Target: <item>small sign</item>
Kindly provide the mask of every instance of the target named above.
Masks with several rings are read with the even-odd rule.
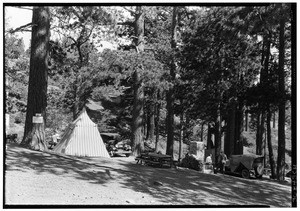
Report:
[[[33,118],[32,122],[35,123],[43,123],[43,116],[42,118],[41,114],[36,114],[36,116],[33,116]]]

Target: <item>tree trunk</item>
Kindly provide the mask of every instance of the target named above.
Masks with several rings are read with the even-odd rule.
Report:
[[[245,113],[245,131],[248,131],[248,120],[249,122],[248,118],[249,114],[247,110]]]
[[[140,154],[144,149],[144,139],[142,130],[143,126],[143,110],[144,96],[143,83],[140,77],[140,74],[138,70],[136,70],[133,75],[134,83],[134,101],[132,119],[133,117],[132,132],[132,139],[133,155],[135,156],[139,156]],[[141,6],[137,6],[136,8],[135,25],[135,34],[137,38],[136,41],[135,45],[136,45],[137,52],[141,52],[144,51],[144,16],[143,11]]]
[[[263,155],[264,146],[263,137],[264,131],[265,115],[260,111],[257,116],[257,125],[256,142],[256,154],[259,155]]]
[[[74,100],[72,109],[73,119],[74,120],[76,120],[77,117],[79,112],[79,104],[78,89],[78,79],[76,75],[76,78],[74,82],[73,83]],[[74,73],[77,74],[78,76],[78,73]]]
[[[259,102],[259,109],[257,123],[257,132],[256,139],[257,137],[256,144],[256,154],[261,155],[265,153],[263,153],[265,146],[265,141],[263,140],[263,136],[265,129],[265,125],[264,127],[265,121],[266,102]],[[266,88],[267,84],[268,68],[269,64],[270,50],[270,36],[269,34],[265,34],[263,38],[262,54],[262,58],[261,63],[263,67],[260,73],[260,82],[263,88]]]
[[[273,153],[272,143],[271,136],[271,115],[272,115],[270,111],[270,108],[268,108],[267,117],[267,140],[268,146],[269,160],[271,171],[271,176],[274,180],[275,176],[275,163]]]
[[[143,125],[142,130],[143,136],[145,139],[146,140],[147,140],[148,132],[148,128],[149,114],[147,110],[145,112],[145,107],[143,107],[143,118],[142,116],[143,121]]]
[[[47,150],[47,147],[45,143],[45,130],[47,98],[48,67],[49,42],[50,36],[50,13],[48,7],[33,7],[33,16],[32,21],[33,25],[32,30],[31,44],[30,67],[29,79],[28,94],[26,117],[24,134],[23,139],[21,143],[22,146],[30,148],[37,150]],[[37,113],[41,114],[43,118],[43,123],[34,126],[32,121],[33,117]]]
[[[236,110],[235,121],[235,135],[234,150],[234,154],[243,154],[243,140],[244,138],[242,134],[243,133],[243,129],[244,121],[243,122],[244,116],[244,107],[243,103],[239,102],[239,104]]]
[[[166,95],[168,96],[166,97],[167,103],[167,110],[166,125],[167,137],[167,141],[166,154],[169,155],[173,156],[173,151],[174,133],[174,111],[173,107],[174,103],[174,93],[173,88],[172,88],[168,90]]]
[[[273,117],[273,129],[277,128],[276,127],[276,112],[274,110]]]
[[[261,134],[260,130],[261,130],[260,124],[261,120],[260,122],[261,116],[260,111],[258,111],[256,117],[257,118],[256,121],[256,153],[257,155],[261,155],[262,154],[261,150],[261,146],[262,144],[261,145],[262,140],[260,138],[260,132]]]
[[[145,118],[144,124],[144,128],[145,140],[148,140],[149,138],[150,121],[150,112],[149,107],[145,112],[144,110],[144,120]],[[146,112],[147,115],[145,115]],[[143,109],[145,110],[145,108]]]
[[[182,156],[182,152],[183,138],[184,121],[184,114],[183,111],[180,115],[180,128],[179,143],[179,150],[178,157],[178,161],[180,161]]]
[[[204,126],[205,122],[203,121],[201,124],[201,128],[200,137],[200,141],[203,142],[204,130]]]
[[[213,148],[212,137],[212,131],[211,133],[212,127],[211,129],[210,123],[208,123],[207,136],[207,149],[212,149]]]
[[[235,122],[236,116],[235,118],[236,110],[235,102],[232,102],[228,111],[226,133],[224,147],[224,153],[229,156],[233,154],[234,154],[235,133]]]
[[[263,69],[261,72],[261,83],[263,88],[267,88],[269,85],[268,83],[269,67],[270,50],[271,44],[271,36],[268,32],[266,35],[265,33],[264,40],[265,47],[263,50],[264,57],[263,64]],[[262,146],[261,145],[262,149],[264,158],[264,163],[265,165],[266,157],[266,149],[267,147],[266,140],[268,138],[264,137],[265,131],[265,125],[266,117],[265,113],[266,113],[268,109],[267,108],[269,107],[268,102],[261,102],[261,117],[260,128],[261,126],[260,135],[259,133],[260,137]]]
[[[155,104],[157,100],[157,90],[155,87],[152,93],[152,99],[153,99],[150,103],[148,115],[147,120],[147,138],[145,139],[149,140],[148,139],[152,141],[154,140],[155,132]]]
[[[264,114],[265,110],[264,108],[264,112],[261,115],[261,119],[260,126],[261,128],[259,136],[260,135],[259,139],[260,137],[261,143],[261,151],[262,155],[266,156],[264,155],[265,143],[264,135],[265,133],[265,119],[266,115]]]
[[[146,141],[148,138],[148,123],[149,119],[148,116],[149,118],[148,114],[144,114],[147,112],[145,112],[145,108],[143,108],[144,112],[143,119],[143,127],[142,132],[145,139]]]
[[[135,85],[134,83],[134,96],[133,115],[132,113],[133,121],[133,126],[132,130],[133,140],[133,155],[135,156],[139,156],[142,151],[144,150],[143,129],[143,109],[144,93],[142,85],[140,83],[140,77],[139,75],[136,71],[134,74]]]
[[[222,136],[221,127],[221,119],[220,102],[218,105],[217,114],[217,118],[215,122],[215,134],[214,132],[215,136],[215,161],[217,161],[221,151],[221,140]]]
[[[160,101],[159,103],[160,98],[159,96],[160,94],[158,90],[157,94],[156,109],[156,119],[155,117],[156,124],[155,122],[156,126],[155,130],[156,134],[155,148],[155,152],[159,151],[158,150],[159,134],[159,126],[160,110]]]
[[[282,13],[282,15],[280,19],[280,25],[279,46],[279,66],[278,70],[279,82],[279,92],[282,96],[280,100],[279,101],[279,107],[278,128],[278,149],[277,168],[277,179],[281,181],[285,180],[285,174],[284,170],[285,166],[285,90],[284,61],[285,51],[284,46],[284,42],[285,20]]]
[[[172,86],[167,92],[166,96],[167,104],[167,114],[166,121],[167,137],[167,141],[166,154],[169,155],[173,156],[173,152],[174,134],[174,89]],[[177,36],[176,36],[178,24],[177,18],[178,14],[178,9],[177,7],[173,7],[172,27],[171,36],[171,47],[173,51],[174,54],[175,52],[177,41]],[[174,55],[173,55],[171,68],[170,69],[171,82],[174,82],[175,78],[176,67]]]

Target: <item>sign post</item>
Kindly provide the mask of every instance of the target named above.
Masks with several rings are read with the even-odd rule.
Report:
[[[34,116],[33,117],[32,122],[35,123],[43,123],[43,118],[41,114],[39,113],[38,113]]]

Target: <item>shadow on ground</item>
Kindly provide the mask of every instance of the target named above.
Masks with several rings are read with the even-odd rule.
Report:
[[[51,173],[51,174],[68,176],[97,185],[109,186],[110,180],[117,180],[123,188],[150,195],[156,200],[154,204],[175,205],[264,205],[275,207],[289,207],[291,204],[291,188],[290,184],[273,182],[266,180],[249,180],[227,175],[216,174],[204,174],[191,170],[174,168],[170,169],[158,168],[136,164],[134,160],[125,157],[116,159],[98,158],[75,158],[48,153],[34,151],[22,148],[15,144],[9,144],[6,151],[5,168],[6,171],[22,171],[33,170],[36,174]]]

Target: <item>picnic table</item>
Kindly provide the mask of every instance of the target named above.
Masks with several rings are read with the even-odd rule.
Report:
[[[138,163],[143,164],[143,163],[149,165],[156,165],[160,167],[163,167],[165,165],[169,166],[171,169],[173,162],[172,157],[169,155],[160,154],[154,153],[142,153],[141,155],[135,158],[135,160],[137,161],[137,165]]]

